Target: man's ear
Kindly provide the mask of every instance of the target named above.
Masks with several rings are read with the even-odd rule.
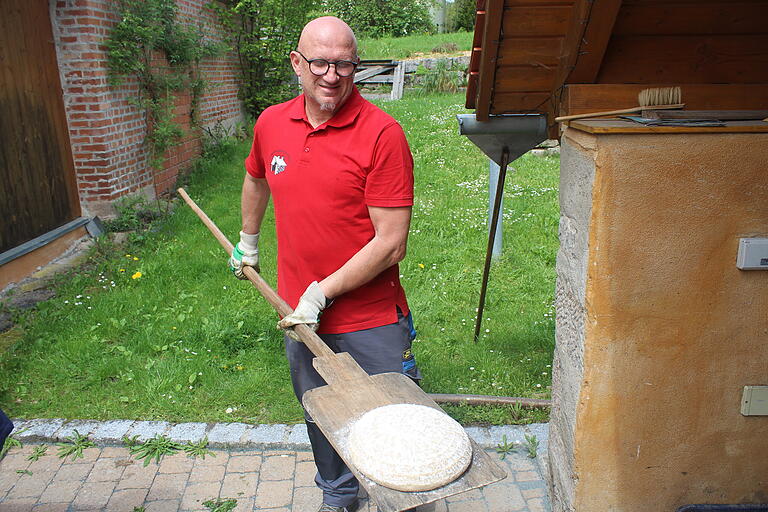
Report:
[[[301,77],[301,63],[302,59],[300,55],[294,51],[289,54],[290,58],[291,64],[295,73],[299,77]]]

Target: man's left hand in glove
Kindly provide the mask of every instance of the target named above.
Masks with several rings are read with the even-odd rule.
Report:
[[[286,334],[297,341],[301,341],[294,331],[293,327],[298,324],[305,324],[316,331],[318,327],[319,318],[322,311],[332,302],[327,299],[321,287],[317,281],[313,281],[308,287],[302,295],[294,312],[280,320],[277,324],[278,328],[285,330]]]

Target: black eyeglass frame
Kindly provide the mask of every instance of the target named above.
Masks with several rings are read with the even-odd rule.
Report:
[[[316,76],[323,76],[327,74],[331,65],[334,65],[336,73],[340,78],[346,78],[353,75],[360,62],[346,60],[330,61],[321,58],[311,59],[307,59],[299,50],[295,50],[309,65],[310,72]],[[339,73],[338,64],[340,63],[345,63],[353,65],[352,71],[349,74],[343,75]],[[314,62],[326,62],[326,70],[322,73],[317,73],[311,69]]]

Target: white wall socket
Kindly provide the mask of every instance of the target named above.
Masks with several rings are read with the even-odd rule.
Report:
[[[737,262],[737,268],[743,270],[768,270],[768,238],[740,238],[739,243]]]
[[[764,416],[768,415],[768,386],[745,386],[743,390],[741,409],[741,414],[745,416]]]

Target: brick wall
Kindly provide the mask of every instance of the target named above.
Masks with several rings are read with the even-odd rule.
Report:
[[[182,141],[166,153],[162,169],[152,169],[149,146],[145,141],[147,133],[147,114],[129,101],[138,97],[138,83],[128,78],[118,87],[109,86],[105,45],[111,28],[119,20],[116,0],[50,0],[51,18],[54,33],[81,203],[87,215],[108,214],[110,203],[121,196],[138,192],[154,197],[172,188],[179,173],[189,168],[202,149],[201,128],[191,124],[189,115],[191,99],[188,94],[179,95],[175,107],[175,119],[184,129],[185,135]],[[201,63],[200,69],[207,86],[198,106],[200,124],[206,127],[218,123],[228,126],[245,121],[238,95],[237,57],[229,53]],[[206,26],[206,34],[213,40],[221,40],[221,30],[215,14],[204,6],[209,0],[177,0],[181,22]]]

